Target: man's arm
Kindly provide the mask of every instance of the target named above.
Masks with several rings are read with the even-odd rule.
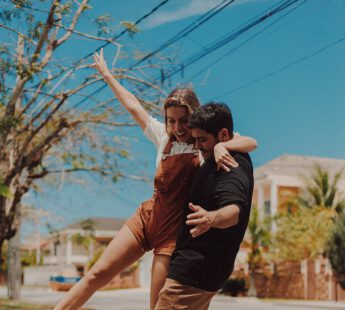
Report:
[[[189,208],[195,213],[188,214],[186,224],[195,226],[190,231],[193,238],[197,237],[206,232],[211,228],[217,228],[224,229],[233,226],[237,224],[239,219],[240,209],[237,205],[233,204],[226,206],[214,211],[207,211],[201,207],[193,204],[189,202]]]

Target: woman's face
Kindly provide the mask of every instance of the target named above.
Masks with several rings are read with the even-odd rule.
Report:
[[[167,128],[169,129],[169,130],[174,136],[178,142],[182,142],[186,143],[190,142],[192,138],[191,131],[188,127],[188,120],[189,114],[187,108],[182,106],[171,106],[166,109]]]

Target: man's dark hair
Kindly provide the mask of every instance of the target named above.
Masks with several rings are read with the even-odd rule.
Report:
[[[233,123],[232,114],[230,108],[226,104],[222,103],[211,102],[206,104],[195,110],[192,114],[189,119],[188,125],[190,129],[197,128],[202,129],[216,137],[221,129],[224,128],[228,129],[230,137],[231,139],[233,136]]]

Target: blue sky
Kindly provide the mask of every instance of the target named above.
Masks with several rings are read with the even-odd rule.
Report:
[[[191,84],[202,101],[216,100],[228,103],[233,112],[236,131],[256,138],[260,146],[252,155],[254,166],[259,166],[274,158],[286,153],[337,158],[345,158],[345,132],[344,128],[345,112],[345,0],[311,0],[297,2],[300,6],[285,16],[294,6],[259,25],[238,38],[185,69],[184,76],[177,74],[172,80],[172,88],[179,85]],[[56,226],[61,226],[79,219],[91,216],[110,217],[129,217],[142,201],[150,197],[152,190],[152,184],[123,180],[114,186],[103,182],[92,182],[86,186],[64,185],[58,190],[48,189],[39,196],[29,195],[27,199],[38,207],[50,210],[54,213]],[[123,37],[118,41],[129,50],[137,48],[149,53],[221,1],[175,0],[168,3],[151,16],[139,27],[141,31],[132,38]],[[178,49],[177,60],[182,63],[195,52],[207,47],[214,41],[281,1],[259,0],[238,0],[172,47],[161,53],[167,57]],[[161,1],[155,0],[110,1],[99,0],[90,2],[94,9],[79,25],[84,30],[94,31],[88,21],[106,12],[114,16],[114,25],[123,20],[137,20]],[[155,154],[154,146],[146,140],[138,128],[121,129],[121,133],[136,140],[132,143],[130,160],[123,163],[126,171],[143,173],[152,179],[154,174]],[[60,50],[61,56],[65,53],[71,55],[81,51],[71,44],[70,51]],[[220,57],[220,61],[194,78],[195,74]],[[104,50],[109,59],[115,51],[112,46]],[[94,45],[84,43],[86,53],[93,50]],[[110,90],[106,89],[100,94],[105,98],[111,96]],[[118,66],[127,67],[131,61],[119,61]],[[222,56],[238,46],[228,57]]]

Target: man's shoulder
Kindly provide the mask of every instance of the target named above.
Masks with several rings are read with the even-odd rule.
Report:
[[[232,155],[239,165],[240,168],[242,168],[246,174],[253,174],[253,166],[251,158],[249,154],[247,153],[241,153],[237,152]]]
[[[238,167],[234,168],[230,168],[230,172],[225,172],[225,171],[221,169],[218,174],[219,179],[223,180],[224,181],[236,178],[243,179],[247,179],[251,181],[253,177],[253,167],[251,159],[248,153],[231,152],[231,154],[236,161],[239,165]]]
[[[250,166],[252,166],[252,161],[250,156],[249,153],[232,152],[230,152],[230,153],[237,162],[242,162],[246,163]]]
[[[235,159],[239,166],[238,168],[242,168],[240,169],[231,169],[230,167],[230,171],[243,171],[247,173],[252,173],[253,171],[253,166],[251,158],[249,154],[247,153],[234,152],[230,152],[231,156]]]

